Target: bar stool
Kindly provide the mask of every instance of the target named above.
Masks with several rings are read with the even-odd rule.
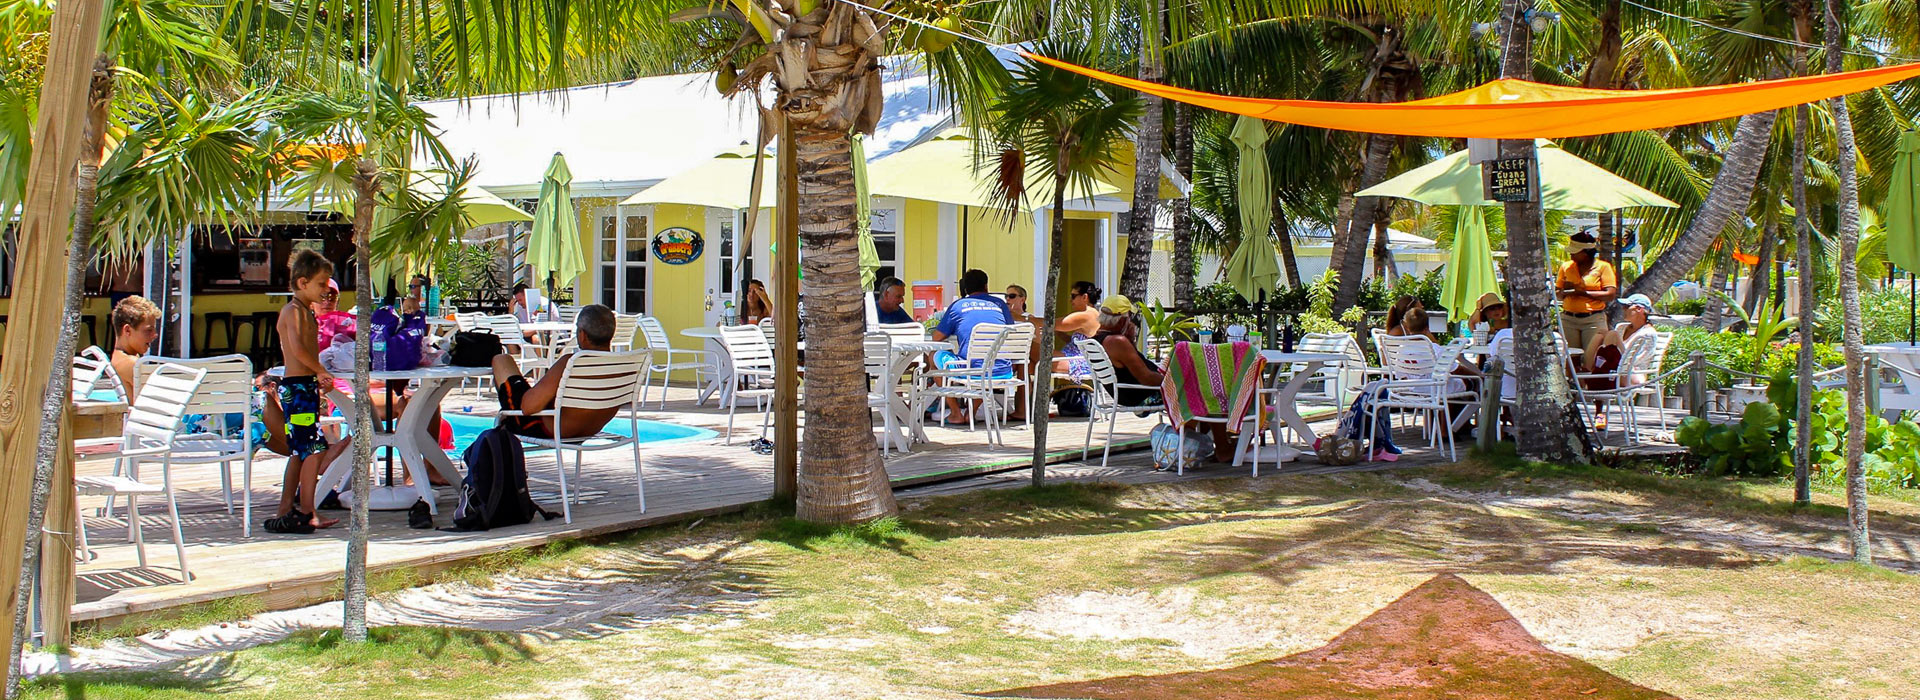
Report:
[[[254,312],[249,319],[255,330],[251,355],[256,367],[271,367],[279,364],[280,339],[277,330],[278,312]]]
[[[203,329],[200,354],[204,357],[232,354],[236,350],[235,323],[232,312],[208,312],[203,314]],[[225,331],[224,339],[221,344],[215,345],[213,332],[217,326]]]

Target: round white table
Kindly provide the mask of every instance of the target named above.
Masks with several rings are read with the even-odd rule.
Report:
[[[464,379],[490,376],[491,368],[436,366],[397,371],[376,371],[369,374],[371,380],[392,382],[413,381],[416,385],[408,410],[401,413],[391,434],[376,430],[373,446],[394,448],[413,482],[412,487],[393,485],[378,488],[369,503],[400,503],[398,510],[411,506],[412,500],[393,496],[410,488],[437,515],[435,496],[427,470],[429,466],[448,482],[457,484],[462,478],[445,451],[440,449],[434,434],[436,427],[428,420],[437,412],[425,406],[437,407],[447,394]],[[318,495],[343,485],[352,468],[351,452],[347,452],[327,467],[315,488]],[[327,395],[351,422],[353,406],[351,397],[330,387]],[[269,371],[273,377],[284,376],[284,367],[276,367]]]
[[[1276,386],[1270,406],[1276,417],[1284,420],[1297,436],[1311,444],[1317,437],[1310,425],[1298,412],[1297,395],[1319,372],[1321,368],[1330,363],[1345,362],[1348,358],[1345,354],[1302,352],[1284,352],[1276,350],[1262,350],[1261,355],[1269,365],[1277,368],[1284,365],[1304,364],[1281,384],[1277,373],[1275,381]],[[1276,440],[1279,462],[1291,461],[1299,458],[1302,452]],[[1235,467],[1239,464],[1240,455],[1236,455]]]
[[[717,393],[721,394],[722,405],[732,400],[730,388],[733,384],[729,363],[719,363],[710,374],[713,378],[707,386],[701,388],[696,405],[703,405],[706,401]],[[708,326],[697,326],[684,329],[679,332],[684,336],[706,340],[718,350],[712,350],[712,357],[719,358],[728,355],[725,344],[719,341],[722,336],[718,327]],[[795,344],[798,350],[805,351],[806,345],[804,341]]]
[[[941,350],[954,351],[956,347],[952,341],[923,340],[919,341],[893,341],[888,376],[876,378],[878,382],[896,382],[908,370],[914,361],[927,355]],[[894,392],[890,403],[896,429],[902,433],[890,437],[898,439],[897,443],[903,452],[908,450],[909,441],[928,442],[922,422],[913,420],[916,408],[910,404],[907,396]]]
[[[574,324],[567,323],[562,321],[541,321],[537,322],[526,322],[518,324],[523,333],[556,332],[566,332],[574,329]]]

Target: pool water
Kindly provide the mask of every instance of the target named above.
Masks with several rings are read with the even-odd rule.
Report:
[[[709,439],[718,435],[714,431],[658,421],[640,420],[637,427],[638,433],[635,437],[642,443],[659,443]],[[463,454],[479,433],[495,425],[494,417],[454,412],[443,412],[443,416],[452,428],[454,447],[451,454]],[[617,417],[602,428],[606,432],[624,436],[628,434],[632,426],[627,419]]]

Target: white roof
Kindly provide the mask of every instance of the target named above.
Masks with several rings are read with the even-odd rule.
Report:
[[[478,162],[474,183],[507,197],[533,197],[554,152],[566,155],[576,196],[627,194],[694,167],[753,139],[756,122],[749,97],[724,98],[715,90],[713,72],[659,76],[545,93],[526,93],[417,103],[434,116],[442,141],[457,159],[474,156]],[[913,61],[903,58],[886,59],[885,114],[867,149],[870,159],[887,155],[948,124],[950,119],[928,77]]]

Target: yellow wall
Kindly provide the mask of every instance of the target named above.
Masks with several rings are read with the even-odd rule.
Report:
[[[953,273],[939,269],[939,247],[938,232],[939,204],[922,200],[904,200],[899,223],[900,261],[901,278],[910,285],[917,281],[930,280],[946,283],[952,281]]]
[[[707,283],[706,271],[710,256],[718,256],[718,241],[708,227],[707,208],[681,205],[656,205],[649,221],[650,233],[674,227],[684,227],[701,233],[708,245],[699,259],[684,265],[670,265],[655,261],[649,263],[649,281],[651,314],[660,320],[675,347],[690,349],[702,349],[704,340],[682,336],[680,330],[706,325],[705,306]]]
[[[967,269],[980,269],[987,273],[990,281],[990,291],[1003,291],[1008,284],[1018,284],[1030,290],[1036,287],[1033,269],[1033,221],[1030,215],[1020,214],[1010,220],[1005,214],[971,207],[968,216],[962,217],[962,229],[956,232],[966,244],[964,250],[956,246],[959,255],[954,264],[960,267],[949,276],[955,280]]]

